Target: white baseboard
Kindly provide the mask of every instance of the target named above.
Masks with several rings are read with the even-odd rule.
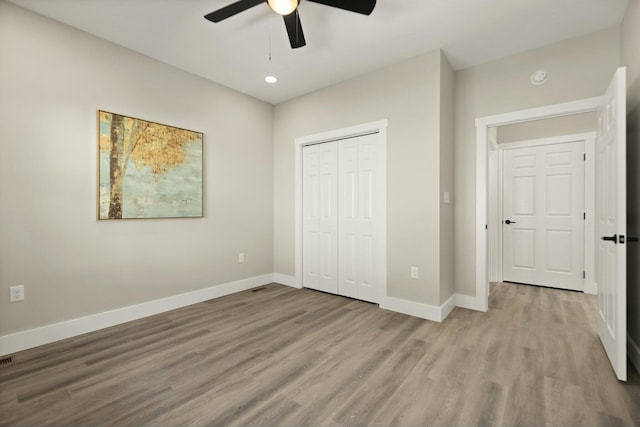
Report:
[[[438,322],[442,322],[455,306],[455,296],[453,296],[441,306],[435,306],[403,299],[387,296],[380,305],[380,308],[429,320]]]
[[[442,322],[447,317],[456,306],[456,295],[454,294],[443,304],[441,308],[442,310]]]
[[[301,288],[294,276],[277,273],[270,273],[228,283],[117,309],[84,317],[61,322],[8,335],[0,336],[0,357],[20,351],[87,333],[194,304],[239,292],[274,282],[295,288]],[[475,310],[479,310],[474,296],[454,294],[440,307],[387,296],[380,305],[380,308],[438,322],[442,322],[456,306]],[[640,367],[640,349],[629,337],[629,353],[636,367]]]
[[[8,335],[0,336],[0,355],[5,355],[72,337],[157,314],[216,298],[268,284],[273,282],[275,276],[270,273],[263,275],[244,279],[177,295],[113,310],[57,323]]]
[[[462,294],[455,294],[455,305],[458,307],[472,310],[481,311],[487,311],[481,309],[479,305],[475,296],[466,295]]]
[[[628,334],[627,339],[627,351],[629,358],[634,366],[637,372],[640,372],[640,347]]]
[[[302,289],[302,286],[298,284],[295,276],[293,276],[277,273],[273,273],[273,281],[276,283],[288,286],[299,289]]]
[[[595,295],[597,295],[597,285],[595,282],[591,282],[589,283],[585,283],[584,290],[582,291],[586,294]]]

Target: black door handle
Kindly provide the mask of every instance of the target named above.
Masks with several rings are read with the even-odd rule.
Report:
[[[601,237],[601,240],[606,241],[611,241],[617,244],[617,235],[615,234],[612,236],[605,236]]]
[[[512,221],[508,219],[505,221],[505,224],[509,225],[510,224],[514,224],[517,222],[513,221]]]
[[[636,237],[628,237],[627,241],[630,242],[637,242],[640,240]]]

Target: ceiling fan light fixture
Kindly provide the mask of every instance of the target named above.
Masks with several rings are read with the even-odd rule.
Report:
[[[283,16],[289,15],[295,11],[299,4],[299,0],[267,0],[269,7],[275,12]]]
[[[283,17],[285,26],[290,44],[292,49],[300,48],[306,45],[306,42],[300,18],[297,10],[301,0],[267,0],[268,7]],[[265,0],[238,0],[220,9],[214,11],[204,16],[208,21],[217,23],[257,6],[264,5]],[[377,0],[309,0],[309,1],[331,7],[365,15],[370,15],[376,6]]]

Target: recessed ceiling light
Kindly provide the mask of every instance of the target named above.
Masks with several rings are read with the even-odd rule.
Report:
[[[532,73],[530,79],[531,83],[535,85],[540,85],[546,82],[549,76],[549,73],[545,70],[540,69]]]
[[[279,80],[274,76],[266,76],[265,79],[266,82],[272,84],[277,82]]]

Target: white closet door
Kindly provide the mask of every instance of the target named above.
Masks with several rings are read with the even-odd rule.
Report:
[[[359,192],[358,196],[359,214],[359,267],[358,298],[369,302],[380,302],[379,293],[381,285],[380,267],[385,261],[381,255],[383,246],[381,229],[383,225],[385,204],[382,197],[381,184],[381,161],[382,157],[380,152],[379,135],[375,134],[361,137],[359,141]]]
[[[385,205],[381,189],[382,169],[381,162],[383,158],[380,152],[379,135],[375,134],[342,141],[339,144],[339,261],[338,294],[372,302],[380,302],[379,294],[381,286],[381,264],[385,262],[382,249],[385,242],[381,241]]]
[[[337,142],[331,142],[303,148],[303,286],[313,289],[337,294],[338,285],[337,280],[337,264],[338,260],[337,245]]]
[[[339,145],[339,255],[339,269],[338,288],[340,295],[358,298],[359,263],[358,247],[359,243],[359,214],[358,195],[359,191],[358,178],[358,160],[359,142],[357,137],[341,141]]]

